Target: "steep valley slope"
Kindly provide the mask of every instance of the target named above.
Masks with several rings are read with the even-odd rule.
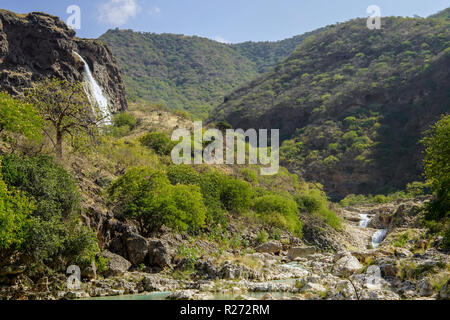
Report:
[[[287,58],[270,71],[228,95],[223,103],[212,114],[210,122],[226,121],[236,128],[279,128],[284,142],[281,152],[284,164],[304,178],[322,183],[330,196],[337,200],[349,194],[385,193],[404,188],[408,182],[421,180],[421,146],[419,141],[431,124],[450,111],[450,21],[447,10],[428,18],[383,18],[382,30],[368,30],[365,19],[357,19],[330,27],[309,37]]]

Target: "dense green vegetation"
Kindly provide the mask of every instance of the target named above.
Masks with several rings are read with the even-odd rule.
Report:
[[[450,246],[450,115],[444,116],[430,129],[429,134],[423,141],[426,147],[425,166],[425,175],[435,195],[435,199],[427,205],[427,213],[425,218],[433,229],[444,232],[444,244],[448,249]]]
[[[98,250],[95,233],[81,225],[77,216],[79,200],[79,193],[73,178],[50,158],[45,156],[31,157],[21,157],[11,154],[4,157],[1,162],[0,199],[0,214],[2,222],[0,226],[0,249],[16,249],[23,253],[30,263],[35,264],[39,267],[48,267],[60,270],[64,268],[67,263],[76,263],[83,266],[89,265],[93,260]]]
[[[265,71],[290,54],[305,36],[299,36],[281,41],[256,43],[250,42],[234,45],[224,44],[204,38],[169,34],[140,33],[129,30],[117,30],[110,30],[99,38],[111,48],[121,67],[127,87],[127,92],[129,99],[134,100],[139,99],[166,104],[172,109],[188,111],[197,118],[205,118],[213,107],[222,102],[225,95]]]
[[[420,179],[420,141],[422,132],[438,119],[439,115],[449,110],[448,69],[450,38],[450,22],[442,16],[426,18],[384,18],[382,30],[369,30],[364,19],[358,19],[332,26],[307,38],[289,57],[281,62],[272,70],[228,95],[226,101],[211,114],[211,122],[225,121],[237,128],[280,128],[281,136],[285,140],[281,149],[282,163],[308,180],[318,181],[324,184],[327,191],[333,198],[340,199],[351,193],[390,193],[405,188],[407,183]]]

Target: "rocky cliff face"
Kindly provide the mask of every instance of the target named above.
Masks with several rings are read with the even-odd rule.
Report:
[[[128,109],[125,94],[125,89],[120,71],[110,50],[100,41],[76,38],[74,31],[58,18],[47,14],[35,12],[23,15],[0,9],[0,89],[16,95],[20,94],[27,88],[31,87],[34,82],[40,79],[54,76],[72,81],[82,81],[84,64],[72,53],[77,52],[87,61],[94,77],[103,90],[109,101],[109,107],[112,112]]]

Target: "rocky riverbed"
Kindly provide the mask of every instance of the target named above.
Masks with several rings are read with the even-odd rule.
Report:
[[[295,299],[299,300],[314,299],[344,300],[381,299],[393,300],[408,299],[449,299],[449,253],[440,249],[440,238],[429,235],[426,230],[419,227],[419,209],[424,200],[414,200],[377,206],[348,208],[339,211],[344,223],[340,236],[335,238],[334,246],[339,246],[339,250],[323,250],[320,245],[302,242],[290,243],[273,240],[253,248],[247,254],[229,250],[216,257],[204,255],[195,262],[194,269],[189,277],[184,278],[174,270],[170,256],[175,239],[159,239],[150,241],[150,247],[145,246],[161,269],[136,270],[132,265],[144,258],[134,255],[131,262],[117,254],[107,251],[103,253],[109,262],[109,272],[98,278],[92,270],[83,270],[83,282],[78,290],[68,290],[65,275],[41,279],[37,284],[24,277],[18,276],[13,284],[0,288],[0,295],[5,298],[14,299],[125,299],[137,300],[168,299],[196,300],[209,299]],[[373,249],[373,236],[379,230],[386,230],[386,237]],[[138,253],[142,239],[129,239]],[[361,224],[362,215],[370,220]],[[202,246],[209,246],[206,240]]]

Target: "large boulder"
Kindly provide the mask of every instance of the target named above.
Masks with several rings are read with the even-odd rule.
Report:
[[[106,276],[120,276],[127,272],[131,266],[131,264],[129,261],[122,257],[107,250],[105,250],[102,254],[104,258],[108,259],[108,264],[107,262],[108,269],[105,273]]]
[[[126,248],[129,261],[135,266],[138,266],[144,262],[149,250],[147,240],[143,237],[135,233],[129,233],[125,235],[124,241]]]
[[[171,265],[172,259],[172,253],[168,244],[167,241],[156,239],[150,239],[148,242],[148,265],[161,270]]]
[[[293,260],[300,257],[306,257],[312,255],[316,253],[316,251],[315,247],[303,246],[299,246],[297,247],[292,247],[288,252],[288,258],[292,260]]]
[[[283,249],[282,244],[278,241],[271,241],[260,245],[256,249],[257,252],[262,253],[279,254],[282,250]]]
[[[446,300],[450,300],[450,280],[446,280],[448,281],[441,287],[439,294],[440,299]]]
[[[363,267],[359,261],[354,256],[349,253],[344,253],[346,254],[339,254],[338,253],[339,257],[334,266],[334,271],[336,275],[341,276],[348,276],[356,272],[360,271]]]

